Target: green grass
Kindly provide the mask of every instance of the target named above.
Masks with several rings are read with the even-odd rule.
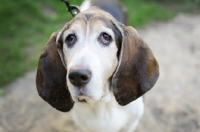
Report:
[[[152,20],[165,20],[170,18],[174,16],[175,14],[176,13],[169,10],[168,10],[163,6],[159,5],[158,3],[152,2],[148,2],[140,0],[137,0],[133,1],[128,1],[126,2],[126,6],[128,9],[130,18],[130,22],[132,26],[137,27],[142,26],[148,23]]]
[[[6,0],[2,0],[0,7],[0,32],[1,36],[0,43],[0,52],[1,56],[0,61],[0,86],[1,86],[11,81],[17,77],[21,75],[26,71],[35,68],[39,54],[51,33],[60,29],[66,21],[67,21],[71,18],[69,14],[65,12],[65,6],[62,2],[58,1],[54,1],[42,0],[44,1],[36,0],[35,1],[29,0],[24,0],[16,2]]]
[[[30,70],[36,67],[39,56],[44,46],[52,32],[57,31],[62,28],[65,23],[72,18],[70,14],[65,11],[66,7],[64,3],[59,0],[21,0],[16,2],[7,0],[2,0],[0,6],[0,37],[1,35],[0,44],[0,86],[2,86],[8,83],[13,80],[17,77],[21,76],[25,72]],[[165,20],[170,18],[174,16],[177,12],[171,10],[164,1],[167,0],[158,1],[160,0],[120,0],[128,9],[130,20],[131,25],[136,27],[141,26],[146,24],[152,20]],[[83,0],[70,0],[71,4],[75,4],[79,5]],[[180,3],[184,4],[177,7],[188,7],[185,0]],[[189,8],[195,9],[195,4],[191,4]],[[198,4],[199,0],[193,0]],[[0,93],[3,93],[0,87]]]
[[[6,95],[5,94],[5,92],[3,88],[0,88],[0,96]]]

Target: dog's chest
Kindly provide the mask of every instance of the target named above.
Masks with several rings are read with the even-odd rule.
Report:
[[[76,103],[74,107],[71,112],[73,119],[77,125],[85,131],[90,132],[102,132],[102,130],[108,132],[118,132],[124,129],[124,127],[130,127],[127,125],[132,125],[140,116],[143,112],[143,104],[141,100],[137,100],[136,102],[129,104],[129,106],[119,106],[115,100],[110,101],[112,102],[106,103],[99,103],[92,106],[88,104],[84,103]]]

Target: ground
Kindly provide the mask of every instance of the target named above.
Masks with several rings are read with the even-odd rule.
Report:
[[[181,14],[167,22],[153,22],[142,29],[138,29],[139,33],[151,48],[160,65],[160,76],[158,81],[152,90],[145,95],[145,112],[140,122],[136,132],[200,132],[200,78],[199,80],[200,72],[200,15],[194,14]],[[14,82],[5,86],[6,91],[6,95],[0,97],[0,132],[81,132],[80,129],[75,126],[68,113],[62,113],[54,109],[42,100],[37,93],[35,83],[35,77],[36,71],[32,71],[27,73],[22,77],[18,79]]]

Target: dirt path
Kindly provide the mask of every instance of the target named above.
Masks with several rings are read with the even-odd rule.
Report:
[[[145,109],[145,113],[138,127],[137,132],[200,132],[200,56],[200,15],[186,15],[182,14],[167,22],[161,23],[153,23],[139,30],[140,34],[149,45],[153,51],[160,65],[160,77],[156,85],[145,97],[146,108]],[[76,128],[68,113],[62,113],[57,111],[45,103],[38,95],[35,86],[35,71],[27,73],[24,77],[18,79],[14,82],[6,86],[6,95],[0,98],[0,132],[80,132],[79,128]]]

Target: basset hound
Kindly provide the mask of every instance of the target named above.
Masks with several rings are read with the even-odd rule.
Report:
[[[136,30],[130,26],[126,26],[118,21],[109,13],[97,7],[92,7],[78,14],[59,31],[52,34],[44,50],[39,59],[36,80],[37,89],[40,96],[53,107],[62,112],[70,112],[75,123],[85,132],[132,132],[136,127],[144,111],[143,95],[153,87],[157,80],[159,75],[159,66],[152,52],[148,46],[138,34]]]

